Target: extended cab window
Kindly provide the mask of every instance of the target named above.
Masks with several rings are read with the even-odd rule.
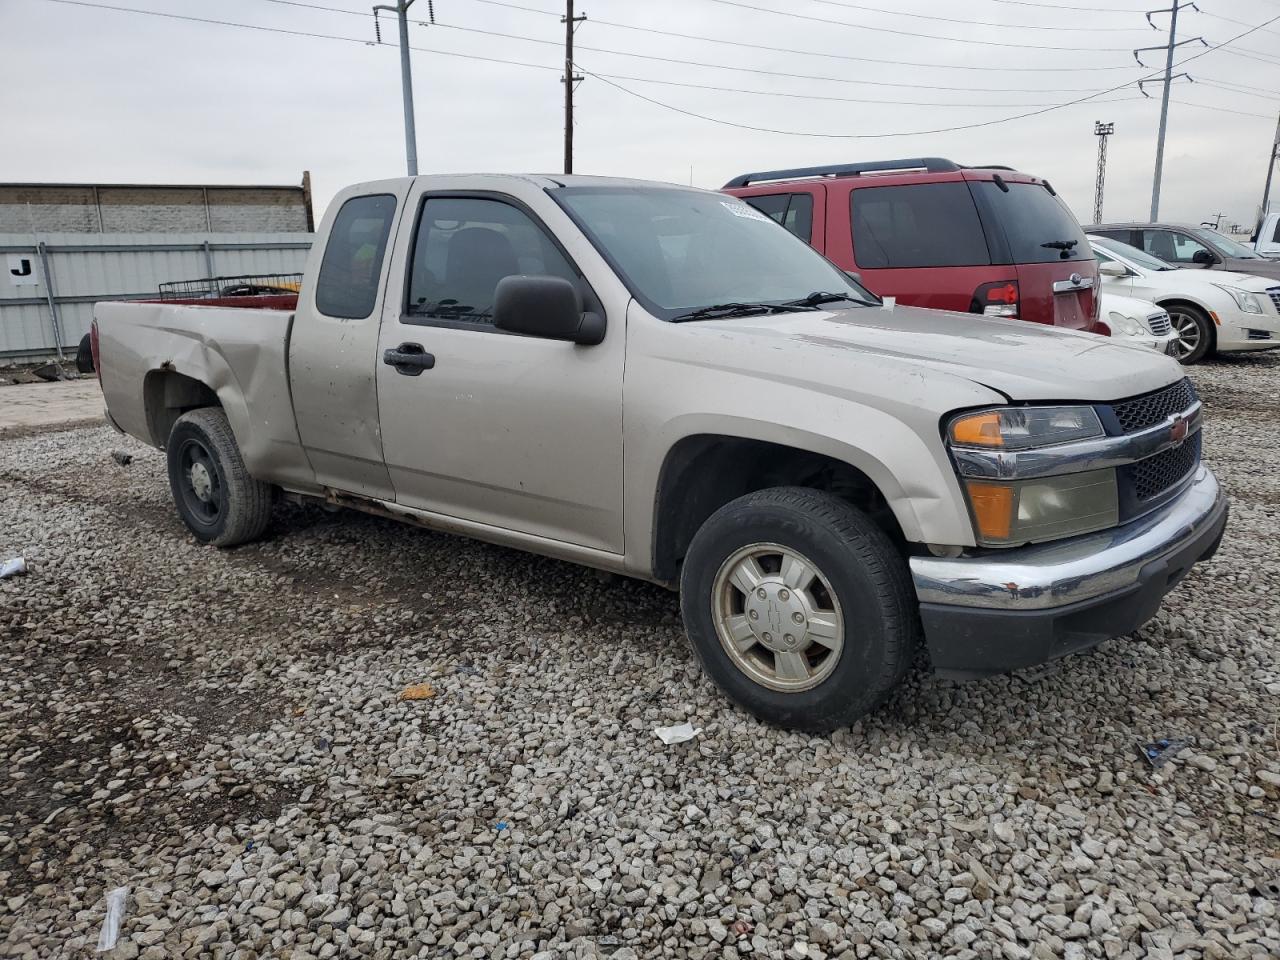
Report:
[[[854,258],[858,267],[866,269],[989,265],[992,261],[974,202],[965,183],[951,182],[895,186],[858,188],[851,191]]]
[[[520,209],[502,201],[483,198],[429,197],[422,208],[415,237],[406,312],[408,317],[490,324],[497,283],[509,275],[550,275],[576,282],[579,274],[541,228]]]
[[[786,194],[763,195],[743,197],[746,202],[783,226],[790,232],[806,242],[810,242],[812,234],[813,198],[810,193],[790,193]]]
[[[343,204],[330,231],[316,286],[316,309],[324,315],[347,319],[365,319],[372,313],[376,301],[379,280],[391,225],[396,209],[396,198],[392,195],[373,195],[351,198]]]

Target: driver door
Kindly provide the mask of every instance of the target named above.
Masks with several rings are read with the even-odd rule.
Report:
[[[622,554],[622,401],[625,313],[608,310],[605,341],[593,346],[505,333],[493,326],[491,312],[497,282],[512,274],[562,276],[578,285],[589,308],[606,312],[579,269],[528,206],[504,194],[465,194],[449,191],[409,198],[417,213],[412,244],[400,244],[391,276],[405,277],[404,287],[388,289],[379,342],[377,383],[383,450],[397,503],[448,517],[617,554]]]

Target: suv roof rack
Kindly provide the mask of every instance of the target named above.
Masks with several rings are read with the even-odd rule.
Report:
[[[812,177],[830,177],[855,176],[864,173],[900,170],[923,169],[928,173],[955,172],[964,168],[950,160],[934,157],[905,159],[796,168],[748,173],[737,177],[725,184],[725,188],[745,187],[754,182],[773,180],[785,180]]]
[[[977,164],[965,166],[964,169],[989,170],[1002,170],[1016,172],[1016,168],[1005,165],[991,164]]]

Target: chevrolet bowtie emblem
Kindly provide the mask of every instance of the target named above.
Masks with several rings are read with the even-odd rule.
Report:
[[[1187,417],[1183,416],[1178,416],[1173,419],[1170,429],[1170,437],[1173,442],[1180,442],[1185,440],[1189,432],[1189,421]]]

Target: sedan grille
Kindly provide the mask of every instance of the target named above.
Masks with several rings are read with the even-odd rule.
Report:
[[[1156,336],[1165,336],[1171,331],[1171,321],[1168,313],[1164,312],[1154,314],[1150,315],[1147,319],[1148,326],[1152,334]]]
[[[1201,448],[1201,435],[1198,431],[1181,444],[1141,461],[1121,468],[1132,489],[1134,497],[1140,504],[1157,498],[1182,482],[1199,465]]]
[[[1189,380],[1184,379],[1178,383],[1164,389],[1113,404],[1112,408],[1123,433],[1127,434],[1148,428],[1164,421],[1171,415],[1185,411],[1199,398]]]
[[[1273,288],[1268,288],[1267,293],[1271,301],[1279,313],[1280,311],[1280,287],[1271,287]]]

